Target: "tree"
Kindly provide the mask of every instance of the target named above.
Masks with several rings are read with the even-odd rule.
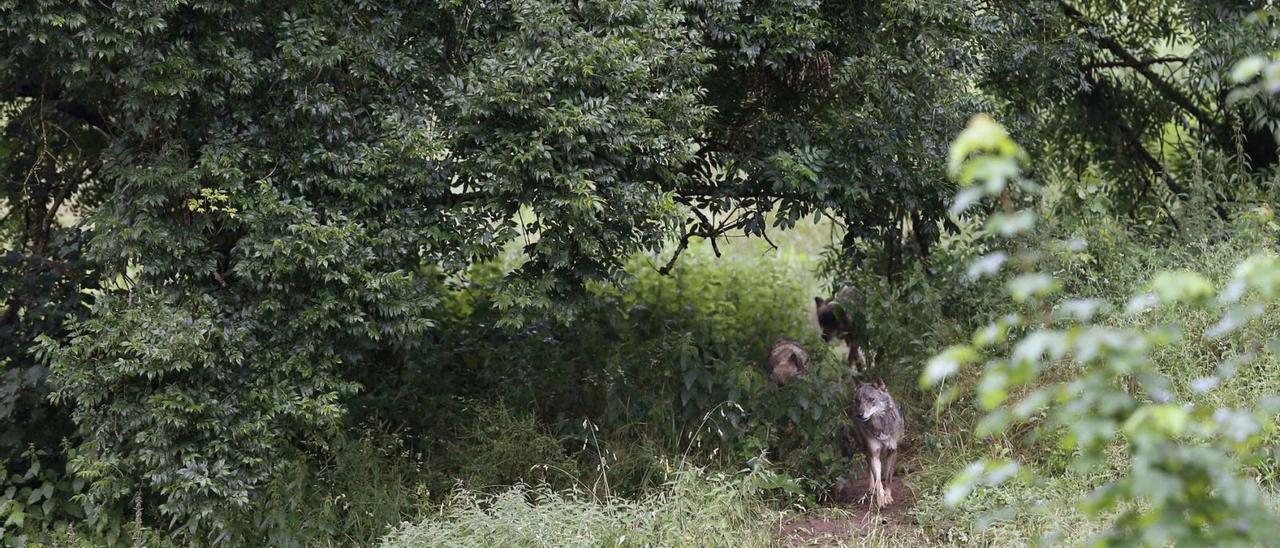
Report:
[[[1191,120],[1218,144],[1227,111],[1211,109],[1207,82],[1151,69],[1166,64],[1153,45],[1170,36],[1192,35],[1205,53],[1237,46],[1213,40],[1218,25],[1207,10],[1180,3],[1176,22],[1157,7],[1051,3],[881,2],[645,0],[584,3],[547,0],[347,3],[322,0],[297,6],[223,2],[38,2],[0,2],[0,96],[5,219],[0,224],[8,255],[0,281],[8,291],[0,320],[6,375],[37,380],[51,367],[52,400],[36,392],[23,405],[74,419],[46,433],[74,438],[73,471],[88,482],[86,501],[95,517],[139,497],[149,520],[201,538],[230,539],[251,528],[256,492],[286,466],[322,455],[370,369],[395,367],[406,354],[428,351],[442,287],[466,285],[467,270],[514,245],[521,260],[494,297],[506,325],[520,324],[526,312],[571,315],[586,281],[617,282],[626,257],[676,241],[677,257],[693,237],[712,238],[739,230],[761,236],[809,215],[830,215],[846,230],[843,257],[891,275],[930,250],[953,192],[940,164],[946,139],[978,107],[1007,105],[1033,131],[1065,134],[1063,155],[1129,165],[1108,146],[1148,147],[1160,124]],[[1156,155],[1144,170],[1170,172]],[[1089,131],[1097,118],[1112,122],[1107,132]],[[1128,17],[1150,27],[1130,34]]]
[[[286,465],[322,449],[343,418],[343,399],[358,391],[346,372],[378,366],[379,353],[413,351],[429,328],[440,286],[518,237],[527,238],[527,262],[512,278],[505,305],[547,306],[586,279],[617,275],[619,262],[635,250],[658,246],[675,210],[667,191],[679,183],[708,109],[697,101],[707,55],[670,7],[656,1],[587,7],[533,1],[491,6],[454,3],[435,6],[317,3],[291,8],[227,3],[5,4],[4,103],[27,111],[8,120],[10,132],[28,138],[51,117],[96,139],[94,148],[63,141],[49,145],[92,168],[75,172],[80,190],[47,178],[68,199],[84,204],[83,232],[94,279],[107,282],[66,336],[46,330],[41,349],[53,369],[54,403],[70,410],[77,426],[73,471],[89,483],[87,500],[93,516],[138,495],[156,523],[175,523],[178,531],[227,541],[242,533],[254,492]],[[60,211],[56,202],[5,197],[16,211]],[[23,325],[35,318],[27,301],[12,300]],[[9,153],[11,173],[22,159]],[[516,214],[530,208],[532,221]]]
[[[1032,2],[991,2],[982,13],[981,35],[974,38],[975,49],[984,60],[978,79],[980,87],[1006,106],[1002,110],[1015,129],[1035,137],[1026,141],[1039,148],[1035,154],[1079,172],[1096,165],[1118,182],[1108,188],[1120,211],[1172,219],[1170,206],[1191,196],[1208,195],[1221,218],[1247,188],[1192,188],[1198,153],[1238,157],[1257,173],[1275,165],[1277,142],[1260,112],[1248,113],[1228,100],[1232,86],[1225,78],[1235,60],[1274,45],[1275,18],[1254,16],[1263,2],[1162,1],[1158,2],[1106,2],[1051,0]]]

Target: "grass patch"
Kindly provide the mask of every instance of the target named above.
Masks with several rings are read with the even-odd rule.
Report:
[[[660,490],[638,499],[598,498],[579,491],[556,491],[547,486],[518,485],[494,494],[463,489],[456,490],[437,513],[413,524],[405,524],[381,540],[384,548],[439,546],[740,546],[771,546],[775,527],[762,487],[772,476],[761,469],[730,475],[687,468],[674,471]]]

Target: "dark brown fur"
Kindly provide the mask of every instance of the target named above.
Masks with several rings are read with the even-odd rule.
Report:
[[[766,370],[771,380],[780,386],[785,385],[793,377],[802,375],[807,371],[808,357],[806,352],[799,342],[788,338],[780,338],[772,345],[766,364]]]
[[[833,339],[843,340],[847,345],[849,350],[847,359],[850,367],[859,372],[867,366],[865,355],[855,337],[853,326],[848,314],[839,307],[835,298],[828,300],[821,297],[815,297],[815,309],[817,320],[821,329],[823,340],[829,342]]]
[[[855,391],[852,411],[854,427],[869,465],[869,481],[868,490],[877,506],[882,507],[893,502],[891,485],[898,456],[898,446],[905,432],[904,422],[898,405],[889,393],[883,381],[878,379],[873,383],[859,383]]]

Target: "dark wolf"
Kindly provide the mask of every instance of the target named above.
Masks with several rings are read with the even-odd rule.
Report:
[[[785,385],[793,377],[802,375],[807,371],[808,359],[807,353],[797,340],[786,338],[780,338],[771,347],[766,364],[766,371],[773,382],[780,386]]]
[[[877,507],[883,507],[893,502],[891,484],[898,455],[898,446],[904,434],[904,422],[898,405],[889,393],[883,381],[878,379],[873,383],[859,383],[854,393],[853,416],[854,426],[868,460],[868,491]]]
[[[848,347],[848,364],[856,371],[862,371],[867,365],[867,359],[857,340],[861,333],[861,322],[854,319],[862,316],[849,309],[853,294],[847,287],[830,300],[815,296],[816,317],[822,332],[823,341],[829,342],[833,339],[838,339],[844,341]]]

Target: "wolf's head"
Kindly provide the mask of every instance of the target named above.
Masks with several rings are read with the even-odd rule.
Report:
[[[827,300],[821,297],[815,297],[815,309],[817,320],[821,329],[824,342],[828,342],[833,338],[838,338],[848,330],[848,319],[839,308],[835,300]]]
[[[854,410],[857,419],[865,422],[870,420],[878,414],[889,411],[892,404],[892,399],[883,380],[877,379],[872,383],[860,383],[855,391],[854,404]]]
[[[780,364],[772,370],[771,374],[775,383],[780,386],[784,386],[788,383],[790,379],[798,375],[799,372],[793,363],[789,361]]]

